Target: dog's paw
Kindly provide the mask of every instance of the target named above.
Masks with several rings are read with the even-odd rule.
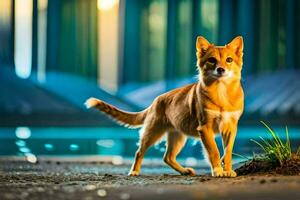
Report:
[[[233,170],[229,170],[231,171],[223,171],[223,177],[231,177],[232,178],[237,176],[237,173]]]
[[[128,174],[128,176],[139,176],[139,172],[137,171],[130,171]]]
[[[230,178],[228,177],[232,178],[237,176],[236,172],[233,170],[228,171],[224,171],[222,167],[216,167],[218,168],[214,168],[213,171],[212,176],[217,177],[222,177],[226,178],[224,177]]]
[[[137,171],[130,171],[128,174],[128,176],[139,176],[139,172]]]
[[[196,174],[195,170],[192,168],[186,168],[184,169],[186,170],[181,173],[182,175],[191,176],[195,176]]]
[[[221,167],[216,167],[214,168],[213,168],[212,172],[212,176],[215,177],[223,177],[224,173],[223,168]]]

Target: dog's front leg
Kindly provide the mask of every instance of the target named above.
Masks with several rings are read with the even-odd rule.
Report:
[[[201,131],[200,134],[201,139],[205,149],[208,155],[209,160],[211,165],[212,175],[213,176],[218,177],[222,177],[223,175],[223,169],[221,165],[220,154],[217,145],[215,141],[214,134],[212,126],[208,126],[210,125],[208,124],[204,126],[203,126]]]
[[[224,125],[224,126],[221,131],[222,138],[223,144],[224,154],[222,158],[222,159],[224,166],[224,176],[229,177],[235,177],[237,176],[236,172],[232,169],[232,152],[236,135],[237,131],[237,122],[231,122]]]

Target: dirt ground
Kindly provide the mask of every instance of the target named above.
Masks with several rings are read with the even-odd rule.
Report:
[[[16,161],[4,159],[0,159],[0,199],[53,199],[57,200],[64,199],[70,199],[74,200],[81,199],[85,200],[102,199],[118,199],[122,200],[137,199],[150,200],[157,199],[183,199],[187,200],[198,199],[220,199],[224,200],[228,199],[232,200],[239,199],[247,200],[254,199],[272,200],[281,199],[300,199],[300,176],[284,176],[268,175],[240,176],[236,178],[212,178],[207,173],[207,169],[201,168],[196,168],[199,175],[195,177],[187,177],[178,175],[166,166],[162,165],[145,164],[143,167],[142,175],[138,177],[129,177],[126,175],[130,168],[129,164],[116,165],[100,162],[87,163],[74,162],[50,161],[44,160],[36,164],[32,164],[24,161]]]

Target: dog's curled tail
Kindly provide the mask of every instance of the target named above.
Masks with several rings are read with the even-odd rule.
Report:
[[[107,115],[120,124],[130,128],[136,128],[140,127],[143,123],[145,119],[147,114],[147,110],[146,110],[139,112],[129,112],[121,110],[103,101],[92,97],[87,100],[86,99],[85,105],[88,109],[91,108],[95,108]]]

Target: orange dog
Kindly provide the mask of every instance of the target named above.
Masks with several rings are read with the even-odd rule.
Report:
[[[199,70],[199,82],[179,88],[158,96],[148,108],[140,112],[126,112],[95,98],[91,98],[86,101],[87,108],[95,107],[121,124],[130,127],[142,127],[140,137],[140,145],[135,155],[135,160],[128,175],[135,176],[139,175],[143,157],[147,149],[167,133],[167,148],[164,157],[164,161],[170,166],[181,174],[195,176],[195,171],[191,168],[185,168],[176,161],[176,157],[183,147],[186,141],[187,136],[200,138],[207,153],[211,166],[212,175],[218,177],[235,177],[236,173],[232,169],[232,151],[237,131],[238,121],[243,111],[244,103],[244,97],[243,90],[240,83],[243,60],[243,40],[240,36],[235,38],[228,44],[224,46],[216,46],[209,43],[205,38],[198,36],[196,44],[197,65]],[[220,159],[220,154],[214,138],[216,133],[220,133],[222,137],[224,150],[224,156]]]

